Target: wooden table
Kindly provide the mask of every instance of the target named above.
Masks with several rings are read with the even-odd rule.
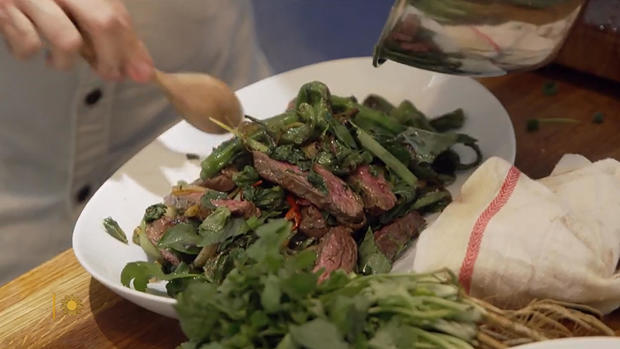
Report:
[[[184,337],[176,321],[147,311],[117,296],[87,274],[78,263],[72,251],[68,250],[48,262],[25,274],[0,288],[0,348],[171,348],[183,341]],[[551,67],[538,72],[517,74],[505,77],[481,80],[502,102],[513,119],[518,145],[516,164],[522,171],[533,177],[546,176],[563,153],[580,153],[594,160],[610,157],[620,159],[620,84],[604,81],[557,67]],[[525,133],[526,120],[534,117],[567,117],[582,120],[578,125],[545,125],[536,133]],[[557,81],[558,93],[554,96],[545,96],[542,91],[543,84],[549,80]],[[620,311],[605,319],[620,336]],[[592,124],[591,119],[594,112],[603,112],[606,117],[603,124]],[[77,303],[78,309],[71,311]]]

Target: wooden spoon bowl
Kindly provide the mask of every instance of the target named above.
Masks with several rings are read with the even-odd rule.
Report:
[[[236,127],[243,119],[242,107],[237,97],[227,84],[220,80],[207,74],[197,73],[179,73],[169,74],[157,70],[154,80],[166,95],[179,114],[187,121],[198,129],[210,133],[223,133],[228,132],[210,120],[211,117],[232,128]]]

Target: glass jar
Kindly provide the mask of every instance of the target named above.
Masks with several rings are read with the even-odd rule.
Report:
[[[450,74],[473,76],[491,76],[502,75],[512,71],[518,71],[534,69],[549,62],[560,49],[581,9],[586,0],[396,0],[374,51],[374,65],[378,66],[387,59],[420,68]]]

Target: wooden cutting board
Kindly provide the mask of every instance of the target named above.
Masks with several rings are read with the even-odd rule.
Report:
[[[141,308],[123,299],[92,278],[80,265],[70,249],[0,288],[0,348],[30,349],[39,348],[69,349],[78,348],[173,348],[185,340],[176,320],[164,317]]]

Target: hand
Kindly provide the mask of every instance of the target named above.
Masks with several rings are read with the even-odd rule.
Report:
[[[44,40],[49,47],[48,64],[54,68],[61,70],[70,69],[82,53],[100,76],[105,79],[118,81],[128,77],[138,82],[148,82],[154,74],[153,62],[144,45],[137,36],[133,28],[128,12],[120,0],[0,0],[0,31],[13,55],[19,59],[27,59],[42,49]]]

